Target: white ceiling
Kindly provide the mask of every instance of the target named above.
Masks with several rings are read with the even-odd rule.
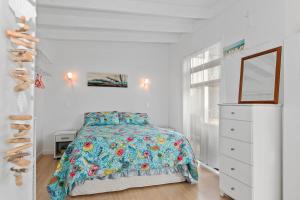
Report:
[[[195,24],[213,17],[237,0],[39,0],[37,4],[38,8],[38,34],[40,38],[63,40],[80,40],[103,41],[143,42],[160,43],[176,43],[183,34],[192,33]]]

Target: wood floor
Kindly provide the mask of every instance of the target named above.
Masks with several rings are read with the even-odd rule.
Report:
[[[186,183],[169,184],[167,185],[149,187],[134,189],[124,190],[126,191],[107,193],[94,195],[75,197],[68,197],[67,200],[231,200],[228,198],[222,198],[219,196],[218,181],[218,176],[214,174],[203,168],[200,168],[200,179],[198,184],[193,185]],[[42,156],[37,162],[37,200],[45,200],[49,199],[46,187],[50,179],[51,175],[54,171],[56,167],[57,161],[51,156]]]

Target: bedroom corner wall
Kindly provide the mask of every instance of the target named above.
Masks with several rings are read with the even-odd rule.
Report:
[[[238,0],[234,5],[229,5],[227,9],[218,16],[213,19],[199,23],[194,33],[187,35],[181,39],[179,43],[171,46],[170,51],[170,95],[172,99],[169,103],[169,114],[170,126],[182,131],[182,115],[182,64],[184,57],[189,55],[218,42],[222,42],[222,45],[227,46],[242,39],[246,39],[246,50],[242,53],[249,54],[277,46],[283,45],[283,41],[285,33],[285,11],[284,13],[285,3],[283,0]],[[222,70],[221,93],[221,103],[236,103],[239,83],[240,61],[241,53],[226,57],[223,61]]]
[[[66,41],[42,40],[39,47],[44,53],[52,64],[44,68],[52,76],[45,78],[45,83],[46,89],[38,91],[36,95],[39,102],[36,108],[38,119],[37,125],[39,134],[44,135],[37,141],[44,141],[39,146],[38,150],[47,154],[53,152],[53,132],[59,130],[68,130],[79,129],[83,123],[83,116],[84,112],[95,111],[109,111],[113,110],[137,112],[147,112],[150,116],[152,124],[163,126],[168,126],[168,106],[169,92],[168,88],[169,78],[169,50],[168,45],[160,44],[134,43],[101,42],[77,41]],[[100,72],[123,73],[128,75],[128,88],[119,88],[87,87],[87,72]],[[73,87],[68,86],[64,79],[64,75],[69,71],[79,78],[75,82]],[[150,79],[150,91],[145,91],[140,88],[140,80],[145,77]],[[40,55],[38,63],[45,63],[45,57]]]

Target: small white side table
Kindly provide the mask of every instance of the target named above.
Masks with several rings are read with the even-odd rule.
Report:
[[[61,157],[66,149],[67,149],[68,145],[75,139],[77,132],[76,130],[64,130],[62,131],[56,131],[54,134],[54,158],[56,159],[61,158]]]

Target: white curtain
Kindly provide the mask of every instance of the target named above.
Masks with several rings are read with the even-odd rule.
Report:
[[[184,131],[188,136],[197,159],[206,164],[214,168],[218,168],[218,146],[219,138],[218,134],[219,119],[218,106],[220,93],[219,89],[220,67],[220,58],[201,64],[197,63],[196,67],[193,66],[193,60],[200,55],[205,53],[200,53],[185,59],[183,66],[183,125]]]

